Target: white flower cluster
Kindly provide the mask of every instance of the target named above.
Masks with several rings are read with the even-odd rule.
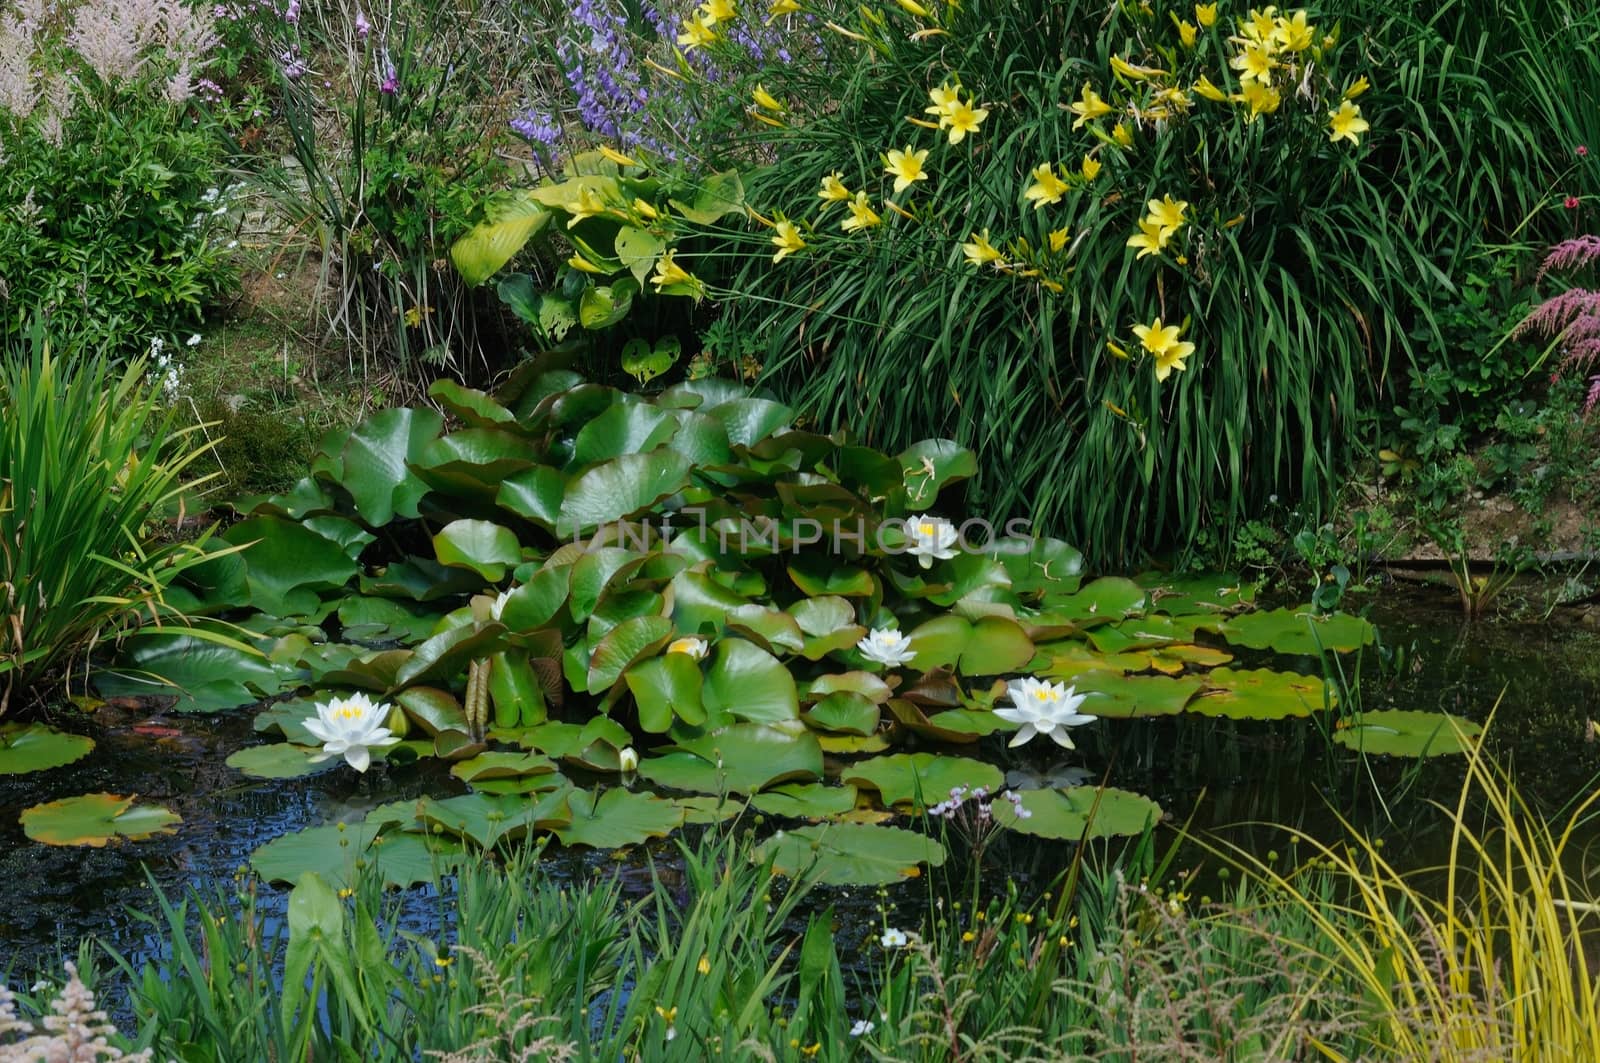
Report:
[[[37,1033],[33,1026],[19,1018],[14,997],[4,985],[0,985],[0,1063],[25,1063],[36,1060],[84,1061],[88,1063],[117,1060],[127,1063],[150,1063],[151,1050],[128,1054],[110,1044],[108,1038],[117,1034],[106,1012],[97,1008],[94,994],[84,986],[73,963],[69,962],[65,964],[68,980],[50,1006],[50,1013],[42,1016]],[[20,1035],[20,1040],[7,1040]]]
[[[929,814],[947,819],[954,819],[969,800],[975,802],[975,814],[979,822],[987,822],[991,817],[992,806],[987,789],[982,786],[968,788],[962,784],[950,789],[948,799],[927,809]],[[1004,791],[998,796],[1010,802],[1018,819],[1028,819],[1033,813],[1023,806],[1021,795],[1014,791]]]

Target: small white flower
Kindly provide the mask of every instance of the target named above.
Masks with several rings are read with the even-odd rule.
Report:
[[[231,240],[224,246],[229,250],[236,249],[239,245],[239,241],[235,240]]]
[[[511,590],[507,590],[499,593],[491,604],[490,611],[492,619],[496,621],[502,620],[503,610],[511,594]]]
[[[894,928],[887,928],[880,937],[880,944],[886,949],[902,948],[908,944],[908,936],[904,931]]]
[[[201,335],[197,333],[190,336],[186,342],[186,346],[191,347],[196,347],[201,343],[202,339]]]
[[[874,629],[859,641],[856,648],[868,660],[889,667],[894,667],[910,663],[917,654],[911,647],[910,638],[896,629]]]
[[[1030,677],[1026,677],[1007,683],[1007,694],[1014,707],[994,709],[995,715],[1006,721],[1019,724],[1019,729],[1009,744],[1013,747],[1022,745],[1038,734],[1045,734],[1067,750],[1075,748],[1065,729],[1096,721],[1096,717],[1077,713],[1077,708],[1085,701],[1085,696],[1075,694],[1075,688]]]
[[[705,639],[691,636],[686,636],[673,640],[667,648],[667,654],[678,653],[686,654],[697,661],[702,660],[707,656],[709,645]]]
[[[957,527],[946,519],[921,514],[910,517],[907,522],[906,529],[910,539],[908,551],[918,558],[919,564],[924,569],[930,568],[935,559],[944,560],[953,558],[958,553],[955,549],[959,536]]]
[[[855,1022],[849,1032],[849,1036],[853,1038],[857,1038],[871,1034],[875,1028],[875,1024],[872,1021],[863,1019]]]
[[[370,767],[370,749],[390,746],[401,741],[384,726],[391,708],[387,703],[374,704],[363,692],[344,698],[336,697],[325,703],[316,703],[317,718],[304,721],[305,730],[324,743],[322,751],[310,759],[316,762],[342,754],[352,768],[363,773]]]
[[[621,772],[625,774],[635,772],[639,763],[638,753],[630,745],[619,751],[619,767]]]

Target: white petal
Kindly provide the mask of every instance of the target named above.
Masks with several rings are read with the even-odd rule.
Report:
[[[1080,726],[1088,724],[1097,721],[1098,717],[1091,715],[1077,714],[1073,714],[1062,718],[1058,721],[1061,725],[1069,727]]]
[[[919,566],[924,569],[930,569],[932,566],[932,558],[925,553],[918,553]]]
[[[306,719],[302,724],[305,730],[320,741],[325,742],[333,740],[334,734],[332,730],[324,725],[319,719]]]
[[[1067,749],[1075,749],[1074,744],[1065,729],[1054,730],[1049,732],[1049,736],[1059,745]]]
[[[356,745],[349,748],[345,754],[346,759],[352,768],[361,773],[365,773],[370,766],[370,753],[365,746]]]
[[[1022,745],[1032,739],[1037,732],[1033,724],[1029,723],[1023,725],[1008,744],[1009,747],[1017,747]]]
[[[992,711],[994,715],[1005,721],[1018,724],[1026,724],[1031,719],[1030,715],[1017,708],[997,708]]]

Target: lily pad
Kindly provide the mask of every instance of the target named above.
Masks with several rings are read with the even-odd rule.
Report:
[[[456,839],[389,829],[387,824],[373,822],[361,824],[338,824],[311,828],[284,835],[257,849],[251,856],[251,867],[268,882],[295,882],[307,871],[314,871],[335,889],[351,886],[360,874],[380,874],[386,885],[401,888],[432,881],[449,873],[467,856],[464,849]]]
[[[437,560],[448,566],[469,568],[490,583],[497,583],[504,578],[506,570],[522,562],[521,549],[516,535],[509,529],[489,521],[466,519],[458,519],[445,526],[433,538]]]
[[[598,794],[577,790],[570,793],[567,800],[570,815],[568,825],[554,829],[564,845],[582,845],[597,848],[614,848],[639,844],[651,838],[666,836],[683,822],[684,812],[676,803],[649,795],[613,788]]]
[[[1255,649],[1270,649],[1282,653],[1315,655],[1324,651],[1349,652],[1375,641],[1377,631],[1372,624],[1361,618],[1341,613],[1319,616],[1314,614],[1310,606],[1303,606],[1245,613],[1231,618],[1221,626],[1220,632],[1229,642]]]
[[[1209,673],[1208,682],[1211,688],[1189,703],[1188,710],[1203,715],[1235,719],[1270,720],[1307,716],[1325,707],[1326,686],[1320,677],[1266,669],[1236,669],[1220,667]]]
[[[729,792],[752,793],[774,784],[794,780],[812,780],[822,777],[822,751],[816,737],[802,727],[797,732],[758,724],[736,724],[680,744],[678,749],[645,759],[639,766],[639,775],[660,785],[693,792],[716,794]]]
[[[751,797],[751,804],[760,811],[773,815],[810,819],[823,819],[843,814],[856,807],[857,791],[853,785],[837,786],[818,783],[792,783],[775,787]]]
[[[798,694],[792,674],[778,659],[752,642],[735,638],[725,638],[718,644],[715,660],[705,676],[703,694],[705,708],[714,720],[721,713],[752,722],[775,723],[798,718]]]
[[[59,767],[79,760],[94,748],[95,742],[88,737],[54,730],[41,723],[24,724],[12,723],[0,725],[0,775],[22,774]]]
[[[1482,732],[1481,727],[1472,721],[1450,714],[1413,710],[1381,710],[1361,713],[1347,722],[1342,720],[1332,735],[1335,742],[1348,748],[1370,754],[1415,757],[1459,754],[1466,752]]]
[[[848,766],[840,776],[844,782],[867,786],[877,791],[884,805],[912,804],[919,810],[947,800],[953,787],[962,786],[970,789],[982,786],[992,795],[1004,785],[1004,775],[994,766],[974,759],[927,753],[883,755]]]
[[[177,694],[174,711],[206,713],[247,705],[285,689],[292,671],[274,666],[266,657],[188,635],[162,633],[141,636],[130,641],[115,666],[96,674],[95,687],[101,695],[159,696]]]
[[[1162,816],[1160,806],[1142,795],[1114,788],[1080,786],[1064,789],[1018,791],[1023,809],[1030,815],[1021,818],[1010,801],[993,801],[992,812],[995,822],[1017,832],[1045,838],[1070,840],[1137,836]]]
[[[1122,675],[1104,672],[1092,672],[1077,676],[1071,682],[1076,692],[1088,695],[1079,712],[1091,715],[1114,718],[1134,718],[1177,715],[1205,685],[1200,678],[1170,678],[1162,676]]]
[[[920,876],[923,863],[931,867],[943,866],[947,855],[940,842],[916,832],[888,826],[851,823],[829,823],[780,832],[762,844],[757,853],[757,859],[771,859],[774,871],[789,876],[812,875],[821,883],[831,885],[871,885],[886,884]]]
[[[226,759],[225,764],[253,778],[268,779],[283,779],[300,777],[328,770],[343,762],[340,758],[330,758],[312,762],[311,757],[319,753],[319,749],[282,742],[254,746],[236,751]]]
[[[159,805],[136,805],[136,797],[97,793],[62,799],[34,806],[22,812],[21,821],[25,834],[31,839],[48,845],[103,847],[113,840],[144,840],[158,833],[174,833],[182,818]]]

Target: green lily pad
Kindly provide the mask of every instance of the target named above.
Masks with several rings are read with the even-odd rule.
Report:
[[[921,876],[921,865],[942,866],[947,856],[940,842],[916,832],[888,826],[846,823],[829,823],[779,832],[760,846],[755,858],[771,860],[774,871],[789,876],[812,875],[821,883],[831,885],[875,885],[892,883]]]
[[[853,691],[838,691],[827,695],[805,711],[803,718],[808,726],[827,732],[856,734],[864,736],[873,734],[876,730],[880,719],[879,704]]]
[[[371,822],[360,824],[339,824],[310,828],[281,836],[255,850],[250,861],[255,871],[267,882],[296,882],[306,871],[314,871],[334,889],[352,886],[359,875],[377,873],[388,887],[406,888],[447,875],[467,856],[461,844],[453,838],[395,830],[387,823]]]
[[[489,521],[466,519],[459,519],[448,524],[433,537],[437,561],[448,566],[469,568],[490,583],[497,583],[503,579],[508,568],[515,566],[522,561],[521,547],[515,534],[509,529]]]
[[[0,725],[0,775],[21,774],[46,770],[75,762],[93,750],[95,743],[88,737],[54,730],[41,723],[22,724],[10,723]]]
[[[1087,625],[1092,623],[1111,622],[1142,614],[1147,606],[1148,592],[1130,580],[1119,578],[1101,578],[1090,583],[1075,593],[1053,597],[1049,604],[1051,616]]]
[[[590,532],[595,528],[639,513],[688,486],[690,465],[687,458],[672,450],[659,449],[648,453],[625,455],[592,467],[572,479],[568,484],[560,505],[557,532],[564,537]]]
[[[597,794],[575,789],[568,796],[569,822],[565,827],[555,827],[555,832],[564,845],[581,845],[597,848],[615,848],[639,844],[649,839],[668,835],[683,822],[684,812],[676,803],[653,796],[615,788]]]
[[[305,776],[328,770],[343,762],[340,758],[330,758],[314,762],[310,758],[320,752],[320,749],[283,742],[253,746],[236,751],[226,759],[225,764],[253,778],[270,779],[284,779]]]
[[[1189,703],[1188,710],[1203,715],[1236,719],[1271,720],[1307,716],[1325,707],[1326,684],[1319,677],[1265,669],[1236,669],[1221,666],[1210,672],[1207,679],[1210,688]]]
[[[970,450],[948,439],[927,439],[914,444],[898,455],[908,504],[913,509],[925,509],[935,502],[940,491],[947,485],[976,475],[978,468],[976,455]]]
[[[1142,795],[1114,788],[1081,786],[1056,790],[1018,790],[1022,806],[1030,815],[1021,818],[1010,801],[993,801],[991,808],[993,817],[998,824],[1021,833],[1047,838],[1072,841],[1114,837],[1136,837],[1162,816],[1160,806]]]
[[[1085,642],[1069,641],[1049,644],[1043,648],[1049,655],[1048,664],[1037,673],[1044,678],[1071,681],[1085,673],[1098,672],[1118,674],[1143,670],[1148,664],[1148,656],[1138,652],[1110,654],[1101,652]]]
[[[1150,591],[1151,611],[1174,616],[1198,613],[1217,613],[1230,611],[1254,603],[1256,595],[1256,585],[1240,579],[1237,574],[1203,574],[1177,578],[1167,573],[1144,573],[1134,578],[1134,582]]]
[[[644,759],[637,770],[641,776],[660,785],[693,792],[716,794],[729,792],[753,793],[774,784],[794,780],[814,780],[821,777],[823,768],[822,751],[815,736],[803,728],[795,731],[757,724],[736,724],[679,744],[678,749]]]
[[[751,797],[751,804],[760,811],[773,815],[809,819],[823,819],[847,813],[856,806],[857,789],[851,785],[840,786],[817,783],[793,783],[774,787]]]
[[[414,518],[418,515],[417,504],[428,489],[410,470],[409,464],[420,456],[421,450],[443,427],[443,418],[433,410],[393,409],[374,414],[350,433],[340,455],[339,483],[348,491],[361,517],[371,527],[385,525],[396,516]]]
[[[875,757],[849,766],[840,774],[843,782],[872,787],[886,806],[909,804],[920,810],[945,801],[957,786],[969,788],[983,787],[993,795],[1004,785],[1004,775],[996,766],[972,759],[929,753],[914,753]]]
[[[266,657],[192,636],[162,632],[139,636],[127,643],[115,666],[95,674],[95,687],[102,696],[124,696],[177,695],[174,711],[206,713],[248,705],[283,690],[291,681],[292,671],[274,666]]]
[[[1381,710],[1361,713],[1347,722],[1342,721],[1333,734],[1333,741],[1348,748],[1370,754],[1415,757],[1459,754],[1467,751],[1482,732],[1482,728],[1472,721],[1450,714],[1412,710]]]
[[[174,833],[180,817],[159,805],[135,805],[136,797],[97,793],[62,799],[34,806],[21,812],[21,821],[25,834],[31,839],[48,845],[103,847],[113,840],[144,840],[158,833]]]
[[[1285,608],[1245,613],[1231,618],[1221,626],[1220,632],[1229,642],[1255,649],[1270,649],[1282,653],[1315,655],[1324,651],[1349,652],[1375,641],[1376,629],[1365,619],[1341,613],[1317,616],[1308,605],[1293,609]]]
[[[723,715],[758,723],[777,723],[798,718],[798,695],[793,675],[778,659],[752,642],[735,638],[725,638],[718,643],[715,658],[705,677],[702,691],[705,708],[713,720]]]
[[[686,653],[670,653],[638,663],[628,670],[624,677],[637,705],[640,726],[647,732],[660,734],[668,731],[676,719],[695,726],[705,723],[706,713],[701,698],[703,678],[698,661]]]
[[[425,797],[417,803],[415,819],[429,825],[436,825],[483,848],[488,848],[503,840],[515,840],[535,830],[549,830],[566,824],[570,819],[566,789],[559,789],[532,797],[519,795],[467,794],[441,800]]]
[[[1170,678],[1163,676],[1122,675],[1104,672],[1090,672],[1075,677],[1071,684],[1077,692],[1088,696],[1078,711],[1086,714],[1111,718],[1134,718],[1177,715],[1203,687],[1205,682],[1198,678]]]

